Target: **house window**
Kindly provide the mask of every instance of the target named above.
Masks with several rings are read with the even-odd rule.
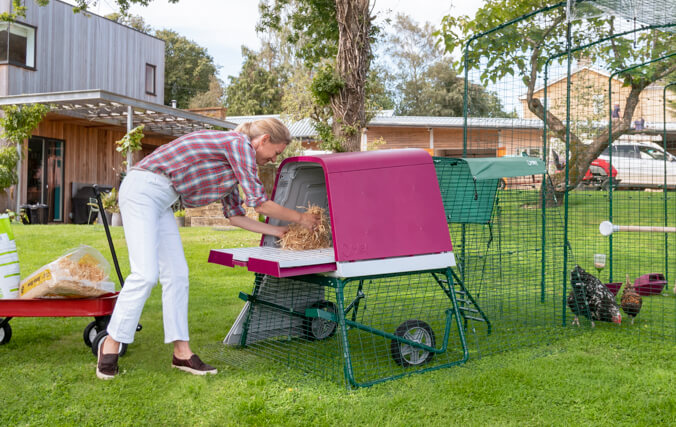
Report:
[[[35,68],[35,38],[36,28],[24,24],[14,23],[0,23],[0,63],[7,63],[31,68]]]
[[[146,64],[145,75],[145,91],[147,94],[154,95],[156,94],[156,66],[150,64]]]

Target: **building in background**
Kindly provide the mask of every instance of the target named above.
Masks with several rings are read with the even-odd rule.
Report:
[[[195,130],[214,128],[232,129],[236,126],[228,121],[164,106],[164,41],[91,13],[73,13],[73,6],[57,0],[50,1],[47,6],[38,7],[33,0],[26,0],[27,14],[14,23],[0,23],[0,105],[48,104],[54,107],[24,145],[19,188],[0,197],[0,210],[15,209],[17,205],[41,203],[48,206],[50,222],[80,222],[75,216],[78,189],[95,183],[110,187],[119,186],[120,174],[124,160],[115,149],[115,142],[123,137],[129,128],[145,124],[143,150],[136,154],[135,161],[172,139]],[[0,12],[10,12],[12,0],[0,0]]]

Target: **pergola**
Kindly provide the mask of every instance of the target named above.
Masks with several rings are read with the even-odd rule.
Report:
[[[234,129],[236,124],[226,121],[159,104],[152,103],[119,95],[102,90],[86,90],[82,91],[55,92],[40,94],[14,95],[0,98],[0,106],[5,105],[44,104],[51,107],[51,113],[90,121],[102,124],[125,127],[129,130],[132,124],[127,120],[131,117],[135,126],[144,124],[146,132],[178,137],[194,131],[206,129]]]

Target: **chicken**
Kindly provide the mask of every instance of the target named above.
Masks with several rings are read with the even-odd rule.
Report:
[[[580,267],[576,265],[571,273],[571,283],[572,289],[567,298],[567,304],[575,316],[573,324],[579,326],[579,316],[582,315],[590,319],[593,328],[595,325],[594,321],[603,321],[621,324],[621,316],[620,309],[616,302],[613,294],[598,278],[586,272]]]
[[[626,283],[625,287],[622,292],[621,299],[621,307],[624,312],[631,318],[631,324],[635,324],[634,323],[635,316],[639,313],[642,306],[642,298],[635,289],[633,284],[630,279],[627,273],[626,279]]]

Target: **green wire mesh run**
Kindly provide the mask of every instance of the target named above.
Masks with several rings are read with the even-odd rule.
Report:
[[[532,155],[545,161],[554,183],[544,195],[547,213],[530,217],[518,207],[540,203],[524,182],[507,181],[506,189],[497,191],[490,223],[481,225],[450,221],[453,240],[465,283],[491,318],[493,308],[507,300],[524,301],[518,305],[535,308],[525,296],[533,286],[522,285],[518,280],[533,281],[533,272],[522,263],[537,250],[537,241],[542,238],[545,296],[559,301],[549,309],[558,315],[558,321],[570,331],[573,314],[565,301],[570,289],[570,272],[577,264],[618,292],[614,300],[620,306],[627,275],[632,283],[652,280],[662,283],[661,293],[642,296],[643,305],[633,325],[623,313],[622,326],[596,321],[596,328],[614,328],[618,333],[635,334],[637,338],[676,342],[675,247],[676,234],[618,232],[607,238],[598,233],[602,220],[625,225],[674,227],[675,219],[676,162],[663,152],[676,153],[676,96],[673,72],[644,88],[637,100],[629,100],[630,85],[673,68],[673,57],[625,72],[629,68],[673,52],[676,11],[672,0],[574,1],[568,15],[565,1],[529,16],[518,17],[469,41],[465,52],[468,94],[477,86],[485,87],[501,101],[502,111],[489,116],[467,97],[463,157]],[[608,150],[599,157],[608,165],[591,165],[589,171],[573,169],[573,146],[581,154],[600,142]],[[515,296],[481,300],[489,297],[478,291],[478,286],[507,282],[518,283]],[[608,148],[608,129],[621,123],[629,123],[629,129]],[[510,69],[500,66],[502,60],[496,58],[495,46],[512,46],[511,52],[500,52],[500,58],[515,58]],[[549,323],[547,315],[523,313],[522,319],[538,318]],[[605,263],[594,263],[595,255],[605,255]],[[542,188],[537,177],[532,190]],[[581,319],[583,326],[591,327],[589,319]],[[565,36],[570,18],[570,37]],[[502,248],[495,250],[496,242],[502,242]],[[534,61],[532,56],[535,51],[541,55]],[[610,166],[618,170],[615,179]],[[552,228],[558,216],[560,225]],[[551,200],[556,188],[557,201]],[[513,258],[506,262],[505,254]],[[663,276],[664,280],[650,279]]]
[[[248,302],[249,311],[238,343],[215,353],[222,362],[244,368],[255,358],[270,360],[355,387],[366,386],[413,373],[437,369],[464,362],[464,343],[460,336],[446,270],[419,273],[410,273],[349,279],[333,279],[317,276],[301,276],[292,279],[258,275]],[[395,337],[423,344],[434,351],[409,345]]]
[[[490,322],[490,334],[487,323],[473,322],[467,325],[466,336],[471,358],[523,347],[546,343],[563,336],[562,325],[563,290],[561,285],[563,245],[563,207],[542,209],[541,177],[524,176],[501,179],[473,180],[464,161],[457,159],[435,158],[435,165],[458,266],[457,270],[465,289],[474,299]],[[481,221],[476,221],[477,216],[455,215],[455,212],[483,212]]]
[[[634,19],[638,23],[646,25],[656,25],[676,22],[676,10],[672,0],[591,0],[588,3],[602,11],[618,17],[633,21]],[[586,5],[581,2],[577,2],[576,7],[584,10]],[[668,31],[675,31],[673,29]]]

